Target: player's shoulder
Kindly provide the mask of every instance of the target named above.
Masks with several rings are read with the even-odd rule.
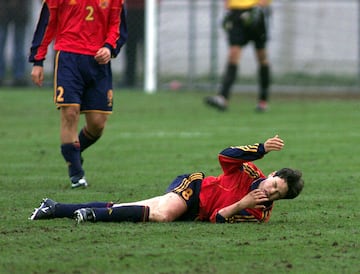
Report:
[[[242,170],[246,173],[253,179],[266,178],[266,177],[262,171],[252,162],[245,162],[247,163],[243,163],[243,165]]]

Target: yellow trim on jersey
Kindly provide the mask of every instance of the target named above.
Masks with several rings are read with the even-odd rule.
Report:
[[[255,217],[251,215],[247,216],[241,215],[235,215],[231,217],[225,219],[227,223],[231,223],[248,222],[260,222]]]
[[[202,179],[204,178],[204,174],[200,172],[195,172],[197,173],[192,173],[189,177],[190,181],[192,181]]]
[[[246,163],[245,164],[244,162],[243,167],[244,172],[248,174],[251,178],[256,179],[260,178],[260,176],[259,172],[250,166]]]
[[[205,178],[204,177],[203,173],[197,172],[198,173],[193,173],[188,176],[188,177],[183,179],[181,184],[173,190],[173,192],[178,193],[179,193],[187,189],[192,181],[197,180]]]
[[[259,143],[257,143],[253,145],[237,146],[233,146],[230,148],[234,148],[242,150],[246,152],[255,152],[253,153],[257,152],[259,145]]]
[[[192,181],[188,180],[188,178],[184,178],[182,181],[182,183],[172,191],[176,193],[181,193],[183,191],[188,188],[188,187],[191,182]]]
[[[232,9],[246,9],[251,8],[255,6],[259,3],[259,0],[227,0],[227,8]],[[272,1],[270,0],[267,2],[269,3]]]

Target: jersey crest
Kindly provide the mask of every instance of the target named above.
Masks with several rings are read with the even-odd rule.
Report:
[[[103,9],[110,7],[109,6],[109,4],[110,0],[100,0],[99,6]]]

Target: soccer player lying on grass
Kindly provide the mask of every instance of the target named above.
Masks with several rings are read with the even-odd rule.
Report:
[[[266,177],[263,173],[252,161],[262,158],[268,152],[281,150],[284,145],[283,140],[276,135],[262,143],[257,143],[253,145],[229,147],[220,152],[219,160],[223,173],[217,177],[211,176],[205,177],[202,172],[180,175],[169,185],[166,194],[138,202],[126,203],[93,202],[82,204],[71,204],[59,203],[47,198],[43,201],[38,209],[37,207],[29,219],[34,220],[69,217],[74,218],[79,223],[88,221],[93,222],[121,222],[125,221],[136,222],[148,222],[195,221],[209,221],[215,223],[231,223],[247,221],[265,222],[269,220],[273,207],[273,201],[281,199],[292,199],[299,195],[304,185],[301,172],[288,168],[282,168]]]

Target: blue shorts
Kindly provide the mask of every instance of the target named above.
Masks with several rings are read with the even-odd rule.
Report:
[[[110,63],[103,65],[98,64],[95,60],[93,56],[57,51],[55,59],[55,71],[54,76],[55,90],[54,99],[55,103],[58,108],[62,106],[80,105],[81,112],[89,112],[94,111],[98,112],[111,113],[113,105],[112,75]]]
[[[196,173],[179,175],[174,180],[169,186],[166,191],[166,193],[172,192],[178,194],[186,203],[187,207],[187,211],[181,216],[176,220],[181,221],[195,221],[199,214],[199,195],[202,181],[204,177],[204,174],[200,172]]]

